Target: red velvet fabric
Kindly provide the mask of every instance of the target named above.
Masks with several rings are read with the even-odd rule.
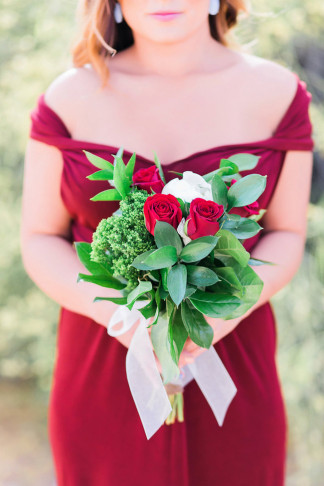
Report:
[[[204,397],[194,381],[187,385],[184,392],[185,423],[161,427],[152,439],[147,440],[128,386],[125,370],[126,349],[114,338],[109,336],[105,328],[87,317],[61,308],[58,325],[57,350],[49,408],[49,434],[59,486],[283,486],[284,478],[287,431],[286,415],[276,365],[276,325],[271,305],[267,303],[255,311],[232,332],[214,346],[237,387],[237,394],[230,406],[223,425],[219,427]],[[92,202],[89,198],[107,188],[107,182],[89,180],[85,178],[95,170],[81,150],[86,149],[112,162],[118,147],[72,139],[62,120],[45,102],[42,93],[31,113],[30,137],[60,149],[64,162],[61,184],[62,199],[72,218],[72,241],[91,241],[92,234],[100,220],[109,216],[119,207],[117,202]],[[275,188],[288,150],[313,150],[312,127],[307,111],[311,96],[307,91],[306,86],[297,76],[297,89],[293,100],[271,138],[250,143],[213,147],[176,161],[163,167],[168,181],[174,176],[169,170],[179,171],[190,170],[203,174],[217,168],[220,160],[235,153],[246,152],[261,156],[254,172],[268,176],[267,187],[259,202],[262,209],[268,206]],[[136,169],[148,167],[153,161],[136,154]],[[258,240],[258,236],[247,241],[246,248],[250,251]],[[124,160],[128,161],[132,153],[124,149]]]

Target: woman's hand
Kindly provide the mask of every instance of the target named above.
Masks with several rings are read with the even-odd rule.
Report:
[[[244,316],[233,319],[227,320],[222,319],[218,318],[211,318],[207,316],[204,316],[206,320],[214,330],[214,337],[212,341],[212,345],[213,345],[229,333],[240,323]],[[185,358],[184,359],[188,362],[192,362],[201,354],[207,350],[199,346],[195,343],[189,338],[188,338],[185,343],[183,350],[181,354],[184,353]]]

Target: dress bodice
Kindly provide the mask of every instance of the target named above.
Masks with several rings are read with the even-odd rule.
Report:
[[[89,162],[82,150],[86,150],[113,162],[112,154],[116,154],[119,147],[73,139],[63,121],[56,112],[47,105],[43,93],[38,98],[37,105],[30,114],[31,118],[30,137],[42,142],[56,147],[61,151],[64,163],[61,184],[61,194],[63,202],[71,215],[72,223],[72,234],[74,241],[91,241],[92,234],[101,219],[109,217],[118,207],[118,202],[94,202],[89,200],[94,195],[110,187],[109,183],[105,181],[89,181],[86,177],[97,169]],[[306,84],[296,76],[297,84],[294,97],[272,136],[263,140],[245,143],[217,146],[209,149],[196,152],[168,164],[162,164],[167,181],[175,176],[169,171],[179,171],[190,170],[202,175],[218,168],[221,158],[227,158],[236,153],[250,153],[260,156],[257,167],[251,171],[244,171],[243,176],[252,172],[267,176],[267,186],[265,191],[259,199],[260,207],[266,209],[276,186],[284,161],[286,152],[290,150],[301,150],[308,151],[313,149],[312,128],[308,109],[311,98],[311,94],[307,91]],[[146,157],[136,154],[135,170],[148,166],[154,162]],[[257,235],[246,241],[245,247],[250,250],[261,235]],[[123,159],[126,164],[133,153],[124,149]]]

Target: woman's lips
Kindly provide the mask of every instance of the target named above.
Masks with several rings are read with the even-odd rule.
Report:
[[[158,12],[150,14],[153,18],[158,19],[156,20],[167,21],[172,20],[176,18],[182,14],[182,12]]]

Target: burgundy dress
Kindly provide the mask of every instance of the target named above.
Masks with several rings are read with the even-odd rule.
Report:
[[[222,428],[218,425],[210,408],[194,380],[184,390],[184,406],[185,422],[169,426],[163,425],[151,439],[147,440],[127,382],[125,368],[126,348],[116,339],[108,335],[105,328],[89,318],[61,307],[58,326],[57,351],[49,409],[49,434],[59,486],[282,486],[284,482],[285,459],[287,439],[285,410],[276,365],[276,326],[271,304],[265,303],[239,324],[231,333],[215,344],[215,348],[237,387],[237,393],[230,406]],[[104,181],[90,181],[85,177],[96,170],[85,157],[82,148],[112,161],[119,147],[74,140],[59,117],[45,102],[41,93],[36,107],[32,110],[30,137],[60,149],[64,162],[61,184],[61,196],[72,218],[73,241],[91,241],[93,232],[101,219],[110,216],[118,207],[118,202],[92,202],[89,198],[108,187]],[[181,171],[188,170],[203,174],[216,169],[221,159],[236,153],[246,152],[261,156],[254,172],[268,176],[266,190],[260,199],[261,208],[267,207],[275,188],[288,150],[313,150],[312,129],[308,109],[311,96],[304,83],[297,78],[297,88],[294,98],[272,137],[261,141],[215,147],[198,152],[163,167],[168,181],[173,177],[169,170]],[[137,154],[135,170],[148,166],[154,162]],[[259,234],[245,243],[246,250],[251,250],[258,240]],[[124,162],[128,161],[132,153],[124,149]]]

